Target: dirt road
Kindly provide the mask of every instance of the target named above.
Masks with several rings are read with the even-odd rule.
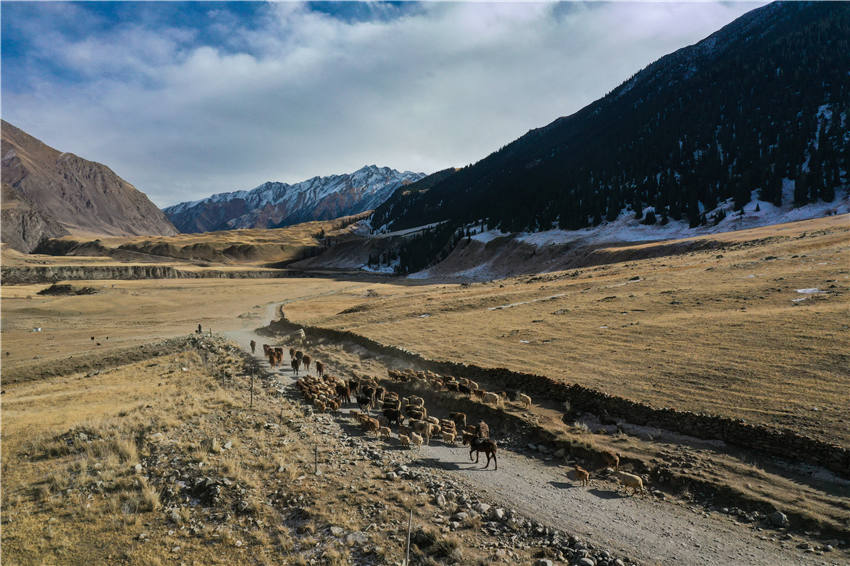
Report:
[[[566,468],[513,452],[499,450],[499,471],[481,469],[482,464],[470,464],[466,448],[445,446],[434,440],[434,445],[423,447],[413,454],[411,464],[440,470],[486,496],[498,505],[512,508],[541,523],[584,537],[593,544],[610,548],[647,564],[744,565],[815,564],[848,564],[846,555],[838,551],[820,556],[796,548],[796,541],[769,540],[778,533],[768,531],[760,532],[754,526],[735,523],[727,516],[660,500],[647,496],[630,497],[604,482],[584,488],[565,476]],[[259,343],[269,340],[247,329],[227,334],[249,351],[248,343],[253,338]],[[257,358],[265,368],[277,376],[282,386],[291,385],[295,379],[290,369],[270,369],[260,353]],[[345,409],[341,418],[346,418],[349,409]],[[282,365],[288,368],[288,360]]]

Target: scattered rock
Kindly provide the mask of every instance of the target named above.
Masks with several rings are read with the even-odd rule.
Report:
[[[770,523],[774,526],[779,527],[786,527],[789,525],[789,521],[786,515],[779,511],[777,511],[769,515],[768,519]]]

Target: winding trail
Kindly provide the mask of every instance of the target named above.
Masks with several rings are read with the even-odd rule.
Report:
[[[440,470],[502,506],[512,508],[539,522],[585,538],[593,544],[609,548],[646,564],[695,565],[833,565],[850,564],[846,554],[837,551],[820,556],[797,549],[795,541],[774,541],[768,537],[778,534],[771,531],[759,532],[754,526],[736,523],[727,516],[643,496],[631,497],[617,492],[609,483],[592,480],[589,488],[583,488],[565,476],[566,468],[502,449],[499,453],[499,471],[481,469],[482,464],[471,464],[465,447],[451,447],[435,442],[411,453],[410,466],[428,467],[430,471]],[[282,386],[291,386],[296,379],[291,369],[270,368],[259,347],[257,359],[265,370],[276,376]],[[270,340],[248,329],[223,333],[250,352],[249,341],[254,338],[258,344]],[[266,314],[271,321],[280,303],[267,306]],[[343,409],[341,418],[347,418],[350,409]]]

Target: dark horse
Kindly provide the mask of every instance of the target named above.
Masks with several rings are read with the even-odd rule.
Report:
[[[484,452],[487,457],[487,462],[483,469],[488,469],[491,457],[494,463],[494,470],[498,470],[498,465],[496,455],[497,447],[496,442],[488,438],[482,438],[477,436],[470,439],[470,461],[472,461],[473,453],[475,454],[475,463],[479,463],[480,452]]]

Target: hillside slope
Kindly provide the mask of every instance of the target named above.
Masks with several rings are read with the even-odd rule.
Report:
[[[4,192],[4,204],[7,196],[22,202],[21,206],[30,209],[31,215],[21,216],[4,213],[4,221],[9,219],[13,225],[3,227],[3,241],[22,251],[31,251],[42,239],[63,234],[55,227],[56,223],[64,230],[115,236],[156,235],[173,235],[177,232],[161,211],[143,194],[104,165],[52,148],[7,122],[2,121],[2,166],[3,182],[9,186]],[[42,218],[36,223],[24,221],[34,214]]]
[[[850,138],[846,129],[850,103],[850,5],[838,3],[774,3],[749,13],[700,42],[659,59],[604,97],[575,113],[529,133],[482,160],[442,180],[426,192],[397,193],[374,212],[381,225],[395,230],[447,220],[457,226],[483,221],[490,227],[510,232],[587,228],[629,213],[649,224],[681,220],[694,227],[723,219],[711,211],[728,199],[737,210],[757,198],[774,205],[799,206],[818,201],[832,202],[847,187]],[[432,255],[450,241],[451,232],[442,231],[439,243],[429,247]]]
[[[314,220],[326,220],[359,213],[376,208],[402,185],[414,182],[424,177],[424,173],[402,172],[386,167],[372,165],[361,168],[353,173],[312,178],[296,184],[267,182],[252,190],[221,193],[198,201],[181,203],[164,209],[165,213],[181,232],[188,233],[249,228],[276,228]]]

